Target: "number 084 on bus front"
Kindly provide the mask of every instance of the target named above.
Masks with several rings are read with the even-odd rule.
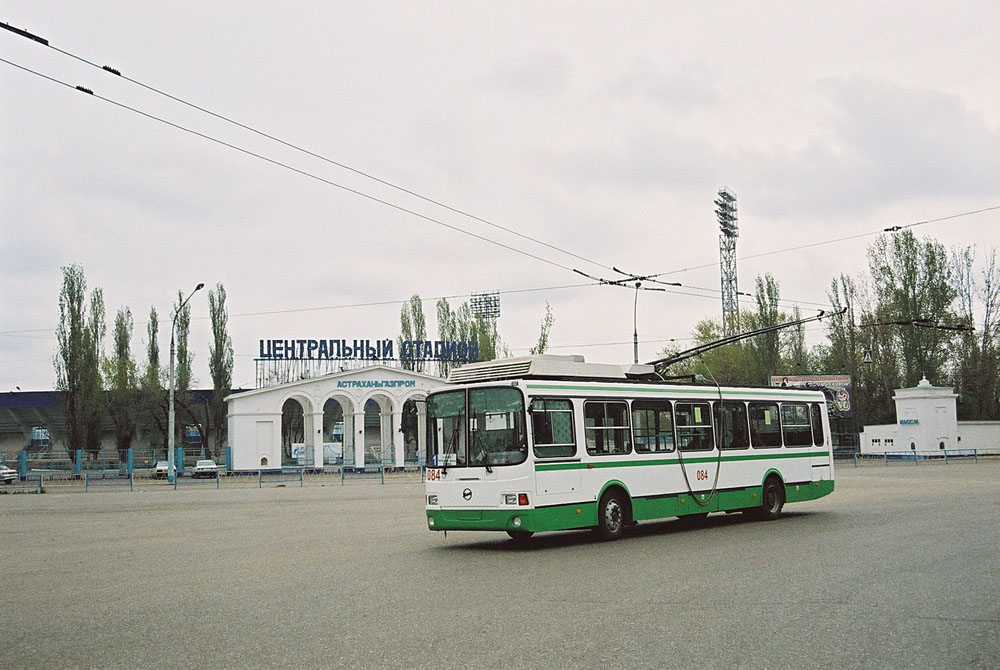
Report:
[[[761,519],[776,519],[786,503],[812,500],[833,493],[834,473],[829,424],[823,392],[786,388],[728,387],[658,382],[651,366],[588,364],[581,357],[545,355],[467,365],[452,372],[448,386],[428,395],[426,407],[426,513],[428,528],[433,531],[464,530],[504,531],[522,541],[536,532],[592,528],[605,540],[617,539],[627,527],[640,521],[739,510]]]

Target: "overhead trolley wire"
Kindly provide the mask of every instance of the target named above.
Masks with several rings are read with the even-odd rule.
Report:
[[[523,233],[517,231],[399,185],[378,177],[370,173],[335,160],[206,108],[123,74],[119,69],[97,63],[88,59],[50,44],[48,40],[1,22],[0,27],[37,42],[63,55],[119,77],[135,85],[274,142],[358,175],[431,204],[558,252],[609,270],[609,266]]]
[[[330,158],[187,100],[124,74],[117,68],[101,64],[51,44],[47,39],[1,22],[0,27],[40,44],[70,58],[119,77],[135,85],[274,142],[396,190],[452,212],[588,263],[626,275],[630,274],[613,267],[512,229],[471,213],[376,176],[370,173]],[[736,260],[747,260],[874,235],[884,232],[895,232],[921,225],[943,221],[1000,209],[1000,205],[972,211],[903,225],[896,225],[876,231],[793,247],[740,257]],[[674,283],[658,281],[657,277],[718,266],[719,262],[642,276],[642,281],[670,285]],[[410,211],[375,198],[371,198],[377,202],[390,205],[409,213]],[[614,284],[618,282],[598,279],[599,283]],[[799,302],[816,305],[821,303],[788,300],[787,302]],[[77,86],[82,92],[93,93],[90,89]],[[369,197],[362,193],[348,189],[352,193]],[[687,287],[699,290],[716,291],[695,287]],[[207,139],[214,139],[199,133],[195,133]],[[500,244],[509,250],[514,248]],[[143,113],[124,106],[132,111]],[[286,167],[282,164],[272,161],[276,164]],[[251,152],[246,153],[259,157]],[[478,237],[490,242],[487,238]],[[556,263],[563,269],[567,268]]]
[[[573,273],[572,268],[557,262],[447,223],[441,220],[347,186],[231,143],[141,110],[96,93],[91,89],[81,86],[75,86],[0,57],[2,62],[57,84],[86,93],[102,101],[179,130],[212,142],[347,192],[441,226],[448,229]]]
[[[131,83],[283,145],[445,209],[589,263],[626,275],[625,279],[607,280],[458,227],[276,160],[94,93],[92,89],[82,86],[75,86],[2,58],[2,62],[58,84],[81,91],[109,103],[145,117],[310,178],[466,235],[553,266],[582,275],[598,284],[617,285],[629,288],[627,282],[641,281],[676,287],[678,283],[661,281],[658,277],[694,270],[719,266],[718,262],[646,275],[635,275],[584,257],[425,196],[266,133],[122,74],[118,69],[97,63],[49,44],[48,40],[1,22],[0,27],[50,48],[64,55],[127,80]],[[898,225],[875,231],[740,257],[739,260],[747,260],[870,236],[885,232],[894,232],[921,225],[948,220],[1000,209],[1000,205],[904,225]],[[654,290],[698,297],[711,297],[699,294],[673,290],[668,291],[654,287],[640,287],[644,290]],[[783,299],[780,302],[820,305],[821,303]],[[721,293],[718,289],[687,286],[689,289]],[[319,307],[288,311],[307,311],[327,308]],[[35,331],[7,331],[0,334],[10,334]],[[280,310],[271,313],[281,313],[286,310]]]

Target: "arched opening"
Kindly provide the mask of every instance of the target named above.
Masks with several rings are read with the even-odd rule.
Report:
[[[419,437],[418,410],[418,405],[415,400],[411,399],[405,401],[402,408],[401,425],[401,429],[404,451],[404,463],[409,464],[415,464],[419,463],[418,453]]]
[[[304,450],[305,432],[304,409],[298,400],[292,398],[284,402],[282,408],[281,431],[282,459],[282,465],[298,465],[305,455],[304,453],[300,454],[299,451]]]
[[[370,399],[365,403],[364,412],[364,438],[365,458],[366,462],[378,463],[383,461],[384,454],[382,434],[382,408],[377,400]]]
[[[323,465],[340,465],[344,463],[345,432],[344,408],[338,400],[331,398],[325,402],[323,410]]]

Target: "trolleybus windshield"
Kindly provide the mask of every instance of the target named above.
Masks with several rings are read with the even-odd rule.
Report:
[[[521,393],[513,387],[495,387],[443,392],[430,395],[427,404],[427,465],[434,467],[492,467],[523,463],[527,457],[524,402]]]

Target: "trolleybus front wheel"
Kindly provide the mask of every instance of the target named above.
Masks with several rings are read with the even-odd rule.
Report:
[[[602,540],[609,541],[617,540],[622,536],[627,520],[627,509],[620,492],[613,490],[609,490],[602,496],[598,511],[598,524],[597,531]]]

